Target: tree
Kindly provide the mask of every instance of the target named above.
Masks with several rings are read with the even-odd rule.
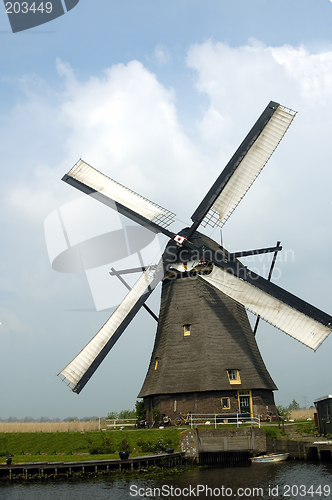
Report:
[[[117,419],[118,417],[118,413],[114,412],[110,412],[107,417],[107,419]]]
[[[120,411],[119,415],[118,416],[119,419],[135,419],[136,417],[136,412],[133,408],[133,410],[124,410]]]
[[[284,420],[289,420],[290,416],[290,412],[287,408],[280,405],[277,406],[278,413],[282,418]]]
[[[289,405],[287,409],[290,411],[296,410],[301,408],[300,407],[296,400],[294,398],[293,400]]]
[[[143,401],[139,401],[137,400],[135,404],[136,418],[139,423],[141,420],[145,420],[146,416],[146,410],[144,407],[144,403]]]

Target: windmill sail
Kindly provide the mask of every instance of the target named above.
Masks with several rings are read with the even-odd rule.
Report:
[[[269,282],[269,284],[280,291],[280,299],[276,298],[265,291],[244,280],[239,278],[219,267],[214,266],[211,274],[199,277],[244,306],[253,313],[260,316],[269,323],[278,328],[315,351],[332,331],[332,318],[326,314],[285,291]],[[294,300],[294,305],[290,305],[287,301],[287,296],[291,296]],[[284,294],[286,300],[281,300]]]
[[[252,411],[248,401],[257,403],[260,412],[266,411],[267,405],[275,406],[272,392],[275,388],[266,371],[245,315],[244,307],[309,347],[316,350],[332,330],[332,317],[252,272],[235,259],[238,254],[232,254],[198,232],[199,224],[222,225],[242,199],[271,156],[297,113],[272,101],[268,105],[192,216],[193,224],[176,235],[166,228],[175,219],[173,214],[114,181],[81,160],[63,177],[64,181],[114,209],[155,233],[161,232],[171,238],[160,263],[147,269],[113,314],[91,341],[59,374],[75,393],[79,393],[138,311],[159,281],[164,278],[161,314],[154,353],[151,360],[148,378],[142,394],[147,408],[157,407],[168,413],[170,401],[174,401],[174,411],[188,411],[188,404],[196,406],[200,404],[200,393],[203,407],[206,411],[206,400],[213,411],[224,398],[231,412]],[[190,377],[190,385],[183,390],[179,382],[186,362],[195,374],[198,365],[195,361],[195,355],[204,366],[209,366],[202,386],[200,377]],[[218,386],[210,384],[211,368],[209,361],[216,354],[214,375]],[[200,318],[210,309],[211,329]],[[180,362],[173,363],[170,373],[168,361],[177,358]],[[220,366],[223,366],[223,386],[218,385],[221,378]],[[167,385],[165,397],[161,399],[163,385]],[[179,307],[180,296],[184,300],[185,307]],[[191,277],[198,277],[195,286]],[[185,397],[177,397],[178,392]],[[233,388],[238,390],[234,396]]]
[[[196,223],[196,227],[200,222],[204,226],[209,225],[213,226],[218,225],[223,225],[240,202],[266,164],[286,132],[297,113],[274,102],[270,102],[265,110],[231,159],[193,215],[192,220]]]
[[[79,160],[69,172],[61,179],[85,193],[90,195],[138,223],[146,227],[156,233],[161,232],[171,237],[174,235],[165,229],[174,221],[175,214],[165,209],[143,197],[113,180],[97,170],[82,160]]]
[[[163,269],[161,260],[157,266],[150,266],[141,276],[122,302],[95,336],[82,350],[58,375],[74,392],[79,393],[83,388],[123,332],[157,285],[162,277]]]

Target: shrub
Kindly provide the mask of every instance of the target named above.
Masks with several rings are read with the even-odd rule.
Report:
[[[115,448],[110,439],[106,437],[102,436],[103,439],[101,444],[98,446],[94,446],[90,448],[89,449],[89,453],[93,455],[94,454],[111,454],[115,452]]]
[[[137,443],[142,452],[150,452],[155,453],[163,451],[166,451],[166,449],[172,447],[172,443],[171,439],[166,439],[160,436],[157,440],[153,441],[154,440],[144,441],[141,439],[138,440]]]
[[[313,433],[317,430],[315,425],[313,421],[309,421],[309,422],[296,423],[295,427],[298,432],[303,433],[309,434]]]
[[[129,442],[128,443],[127,439],[123,439],[121,443],[121,450],[118,451],[124,451],[131,452],[131,448]]]

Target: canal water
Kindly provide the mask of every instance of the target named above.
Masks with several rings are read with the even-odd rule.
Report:
[[[184,500],[190,498],[226,498],[275,499],[315,499],[332,498],[332,464],[312,463],[301,461],[288,461],[279,463],[265,463],[222,468],[197,469],[165,477],[133,479],[129,478],[111,481],[106,479],[95,481],[70,481],[22,484],[14,484],[6,486],[0,486],[0,500],[110,500],[153,499],[157,500],[172,499]]]

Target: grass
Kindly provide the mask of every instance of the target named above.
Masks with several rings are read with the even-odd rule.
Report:
[[[281,428],[280,430],[277,426],[269,426],[263,425],[265,426],[261,426],[261,430],[262,428],[266,433],[266,438],[269,439],[277,439],[281,437],[285,437],[287,435],[285,431]]]
[[[313,434],[317,429],[313,421],[306,421],[304,422],[297,422],[295,423],[295,427],[296,431],[302,434]]]
[[[163,429],[125,430],[92,431],[86,432],[42,433],[8,433],[0,435],[0,463],[5,463],[6,456],[13,456],[15,463],[42,461],[73,461],[99,459],[118,458],[118,452],[126,449],[130,450],[132,456],[158,452],[170,447],[179,450],[179,435],[182,429],[176,428],[167,428]]]

